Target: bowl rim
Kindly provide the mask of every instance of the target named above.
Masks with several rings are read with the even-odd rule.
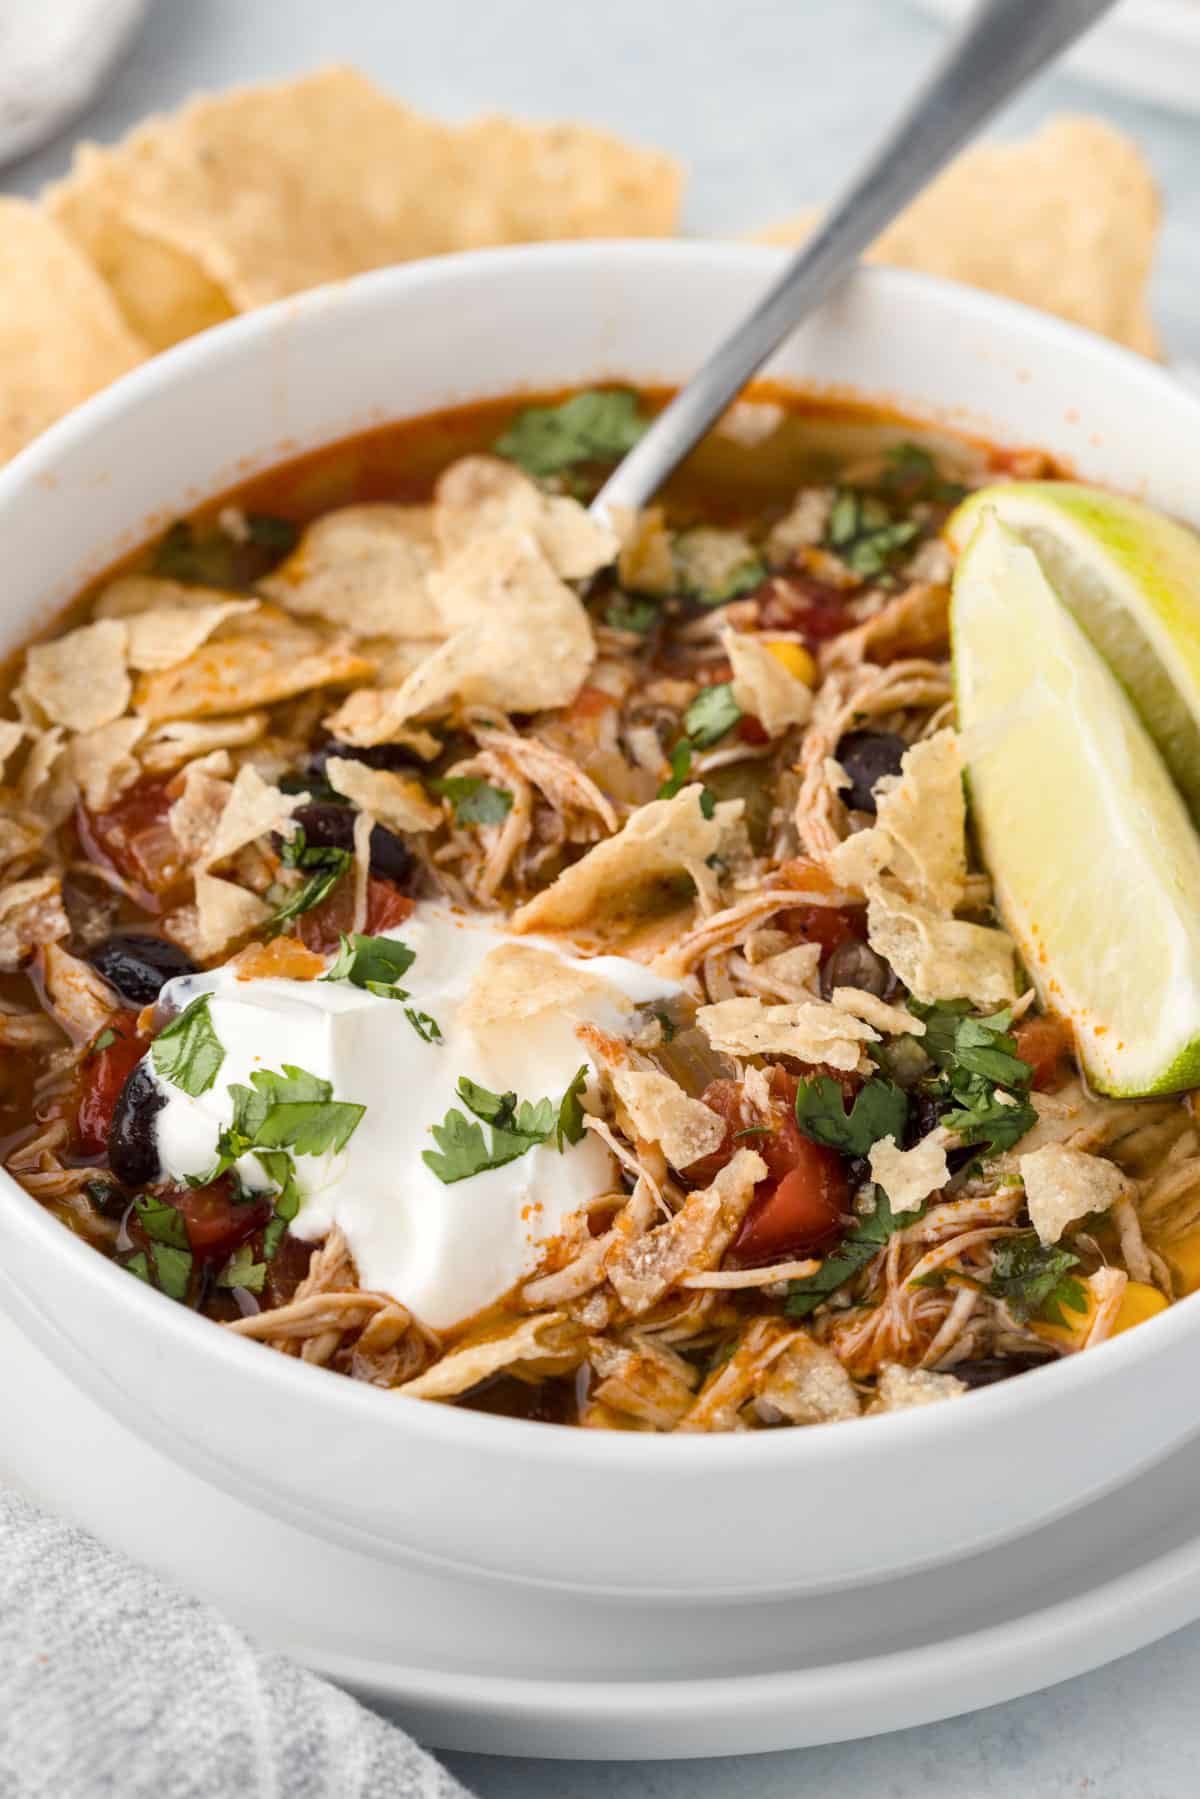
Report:
[[[245,1382],[257,1380],[265,1398],[272,1389],[426,1441],[494,1453],[509,1447],[533,1463],[664,1471],[667,1457],[684,1472],[818,1467],[833,1453],[844,1463],[872,1462],[902,1435],[910,1449],[931,1448],[951,1431],[958,1442],[993,1430],[1011,1416],[1065,1403],[1107,1374],[1165,1356],[1200,1318],[1198,1295],[1185,1296],[1136,1330],[974,1393],[969,1408],[929,1405],[871,1417],[871,1430],[845,1430],[834,1424],[756,1433],[669,1434],[665,1449],[658,1433],[601,1432],[556,1427],[426,1401],[397,1406],[398,1396],[248,1343],[139,1282],[64,1226],[0,1168],[0,1217],[20,1229],[51,1262],[60,1257],[78,1278],[102,1287],[116,1319],[124,1306],[147,1327],[171,1335],[183,1352],[208,1353]],[[284,299],[210,328],[153,356],[55,423],[0,470],[0,505],[19,502],[24,489],[51,476],[58,457],[81,441],[102,437],[111,423],[171,388],[178,377],[206,367],[285,326],[291,335],[337,306],[431,286],[474,287],[481,279],[514,272],[639,262],[647,272],[667,263],[749,270],[768,277],[790,253],[775,246],[747,243],[617,239],[480,250],[384,268]],[[1003,297],[915,271],[873,266],[857,270],[848,286],[939,309],[966,322],[1021,332],[1045,351],[1068,345],[1108,369],[1193,410],[1200,438],[1200,403],[1166,369],[1085,329]]]

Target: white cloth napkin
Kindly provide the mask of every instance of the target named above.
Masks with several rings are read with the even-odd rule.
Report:
[[[278,1655],[262,1652],[211,1608],[171,1589],[71,1525],[49,1517],[13,1493],[0,1490],[0,1799],[318,1799],[470,1799],[463,1787],[407,1737],[337,1689]]]

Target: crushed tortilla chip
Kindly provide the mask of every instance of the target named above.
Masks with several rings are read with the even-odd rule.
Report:
[[[944,730],[905,751],[899,776],[884,776],[876,785],[877,812],[875,826],[848,837],[827,859],[834,880],[869,894],[881,875],[887,875],[905,895],[930,908],[951,912],[962,899],[966,871],[965,816],[961,754],[956,732]]]
[[[0,197],[0,462],[7,460],[66,412],[144,360],[149,349],[126,324],[111,292],[62,229],[40,208],[14,197]]]
[[[232,765],[226,750],[215,750],[190,762],[183,772],[181,789],[168,811],[168,825],[185,859],[192,864],[203,863],[232,791],[231,782],[226,778],[232,774]]]
[[[718,849],[724,835],[741,819],[742,801],[721,802],[710,819],[703,816],[701,785],[691,783],[672,798],[655,800],[637,809],[618,833],[600,842],[558,876],[551,886],[516,910],[509,925],[515,933],[541,929],[564,930],[595,923],[621,903],[628,904],[647,888],[685,873],[695,878]]]
[[[505,1368],[545,1376],[555,1372],[565,1372],[580,1361],[586,1348],[586,1332],[561,1312],[549,1312],[526,1317],[501,1334],[466,1343],[453,1350],[419,1376],[393,1389],[397,1393],[420,1399],[448,1399],[466,1391]]]
[[[229,618],[257,610],[257,600],[226,597],[207,605],[194,605],[184,609],[154,609],[138,612],[127,619],[127,658],[130,668],[139,671],[168,669],[187,659]]]
[[[41,951],[40,968],[47,1007],[77,1048],[91,1041],[106,1024],[121,1001],[114,990],[90,964],[72,955],[55,943],[46,943]]]
[[[49,642],[31,645],[26,654],[24,687],[52,724],[65,726],[74,731],[89,731],[120,718],[129,706],[131,685],[126,665],[127,627],[123,622],[102,620],[76,628]]]
[[[898,1148],[894,1136],[888,1135],[876,1141],[870,1149],[869,1160],[872,1179],[882,1187],[895,1214],[916,1211],[930,1195],[941,1190],[950,1179],[944,1142],[939,1132],[933,1131],[908,1150]]]
[[[850,1375],[830,1350],[798,1331],[787,1349],[771,1363],[765,1376],[758,1385],[757,1402],[784,1416],[792,1425],[803,1425],[857,1418],[862,1407]]]
[[[72,738],[68,749],[67,759],[70,775],[78,786],[89,809],[97,811],[107,808],[140,777],[141,767],[133,752],[146,731],[145,721],[131,717],[123,717]]]
[[[266,922],[271,910],[258,896],[234,884],[201,870],[195,876],[195,904],[169,915],[164,922],[168,933],[198,961],[206,961],[220,954],[235,940],[248,935]]]
[[[753,964],[754,985],[761,990],[769,990],[771,996],[783,1001],[801,1001],[817,997],[816,982],[822,955],[822,946],[815,942],[801,942]]]
[[[958,1396],[968,1391],[967,1384],[951,1374],[935,1372],[924,1368],[911,1368],[889,1362],[880,1370],[875,1399],[867,1409],[868,1416],[918,1407]]]
[[[71,927],[62,902],[60,877],[56,874],[43,874],[0,886],[0,969],[11,973],[20,968],[40,945],[49,944],[68,935]]]
[[[754,1200],[756,1184],[769,1172],[761,1157],[754,1151],[740,1147],[708,1188],[691,1192],[682,1206],[667,1222],[618,1246],[605,1267],[608,1278],[625,1308],[635,1317],[647,1311],[687,1274],[702,1272],[717,1265]]]
[[[307,796],[300,794],[288,795],[264,781],[252,766],[246,765],[239,770],[207,850],[205,861],[211,867],[231,856],[246,845],[272,833],[291,836],[291,815]]]
[[[624,507],[609,508],[609,517],[620,542],[618,561],[618,576],[621,587],[629,592],[660,597],[672,594],[677,586],[672,537],[666,526],[664,509],[660,507],[650,507],[640,510]]]
[[[733,698],[743,712],[757,719],[770,738],[780,736],[792,727],[806,723],[812,711],[812,693],[809,687],[786,669],[761,638],[726,627],[720,636],[731,664]]]
[[[153,348],[161,348],[230,314],[376,267],[462,249],[548,238],[671,234],[677,210],[680,172],[670,158],[628,147],[608,135],[576,126],[532,126],[489,117],[456,127],[411,112],[352,69],[333,67],[296,79],[197,97],[171,117],[150,118],[114,147],[83,146],[68,177],[46,194],[52,216],[104,276],[127,318]]]
[[[497,457],[481,454],[460,458],[440,476],[435,490],[434,527],[443,558],[449,559],[471,543],[512,527],[531,532],[551,567],[564,580],[585,579],[612,562],[618,551],[617,533],[591,516],[578,500],[568,496],[547,494],[516,466]]]
[[[596,651],[590,623],[579,598],[555,573],[527,532],[510,528],[469,544],[431,578],[444,624],[453,633],[395,689],[365,690],[352,694],[325,724],[335,737],[359,746],[383,743],[412,720],[452,709],[457,704],[491,705],[505,711],[535,711],[568,704],[582,686]]]
[[[143,766],[152,773],[167,773],[194,758],[201,758],[221,749],[244,747],[259,740],[267,729],[269,718],[266,712],[252,712],[240,717],[229,717],[206,723],[183,720],[166,722],[151,729],[143,742],[139,753]]]
[[[716,1151],[725,1139],[725,1121],[701,1101],[692,1098],[668,1075],[653,1070],[617,1069],[611,1073],[613,1088],[625,1108],[637,1137],[660,1146],[670,1166],[681,1169]]]
[[[283,564],[259,583],[261,590],[292,614],[319,616],[362,637],[375,635],[414,639],[440,639],[445,633],[426,579],[435,562],[432,509],[428,506],[377,503],[348,506],[325,514],[307,527],[298,545]]]
[[[632,1003],[613,984],[581,967],[574,967],[554,952],[528,943],[505,942],[492,949],[480,964],[459,1014],[459,1022],[483,1044],[494,1032],[501,1040],[509,1036],[517,1024],[548,1011],[574,1019],[610,1015],[614,1024],[632,1012]]]
[[[809,1064],[823,1064],[844,1071],[858,1070],[862,1059],[862,1045],[878,1040],[878,1033],[868,1024],[820,1000],[770,1006],[754,996],[724,1000],[698,1009],[695,1020],[716,1050],[739,1057],[759,1055],[791,1055]]]
[[[325,764],[326,778],[332,787],[385,827],[402,832],[423,832],[438,828],[443,821],[442,808],[430,801],[420,781],[391,771],[371,769],[363,762],[345,758],[330,757]]]
[[[924,1036],[926,1029],[925,1023],[901,1006],[893,1005],[864,990],[848,987],[837,987],[830,994],[831,1003],[837,1008],[865,1021],[882,1034]]]
[[[889,963],[900,980],[922,1002],[966,997],[981,1007],[1001,1005],[1016,999],[1014,943],[1005,932],[943,916],[882,888],[871,894],[868,906],[868,939],[872,948]]]
[[[1106,1211],[1130,1190],[1130,1180],[1116,1165],[1097,1156],[1057,1143],[1050,1143],[1017,1159],[1030,1219],[1042,1244],[1057,1243],[1066,1227],[1092,1212]]]
[[[880,237],[867,259],[921,270],[999,293],[1072,321],[1153,357],[1162,352],[1148,307],[1148,288],[1162,211],[1155,180],[1135,142],[1099,118],[1067,115],[1054,118],[1028,139],[1006,144],[986,143],[966,151]],[[796,243],[808,236],[818,215],[810,212],[758,234],[772,243]]]
[[[265,705],[316,688],[368,679],[373,675],[375,664],[337,641],[329,641],[272,607],[263,606],[250,618],[228,621],[219,639],[209,642],[180,664],[140,676],[134,695],[134,710],[153,723],[180,718],[198,718]]]
[[[20,787],[23,802],[27,810],[40,818],[47,829],[54,829],[64,821],[75,805],[78,793],[67,752],[66,740],[62,727],[55,726],[36,735],[21,774]]]
[[[2,774],[9,761],[24,740],[26,733],[24,726],[14,721],[0,720],[0,774]]]

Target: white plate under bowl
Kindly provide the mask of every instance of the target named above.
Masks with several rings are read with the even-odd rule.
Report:
[[[81,1393],[0,1312],[0,1478],[225,1611],[255,1636],[351,1689],[432,1746],[500,1754],[587,1758],[717,1756],[807,1746],[920,1724],[1012,1698],[1083,1672],[1155,1640],[1200,1614],[1200,1439],[1072,1518],[947,1569],[831,1595],[748,1605],[662,1606],[508,1590],[501,1585],[412,1572],[315,1539],[216,1490],[137,1438]],[[789,1521],[766,1514],[763,1526],[783,1533]]]

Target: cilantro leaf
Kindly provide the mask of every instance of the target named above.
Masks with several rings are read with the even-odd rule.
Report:
[[[338,955],[328,972],[321,978],[326,981],[344,980],[358,987],[374,990],[379,986],[391,986],[405,974],[416,959],[415,952],[403,942],[379,936],[341,934]]]
[[[885,465],[879,486],[910,504],[923,499],[952,505],[965,497],[966,489],[962,483],[948,480],[940,475],[934,458],[927,448],[908,441],[904,441],[891,446],[885,453]]]
[[[659,605],[651,598],[618,594],[608,603],[603,615],[604,623],[612,629],[646,636],[652,631],[660,615]]]
[[[294,918],[312,909],[326,899],[352,865],[354,855],[348,850],[332,846],[309,846],[304,828],[299,826],[291,839],[284,842],[280,850],[280,860],[284,867],[307,872],[307,879],[287,895],[266,922],[264,929],[270,934],[276,934]]]
[[[507,1125],[514,1118],[518,1095],[513,1091],[497,1094],[472,1081],[469,1077],[461,1076],[457,1084],[457,1090],[460,1097],[475,1115],[491,1124]]]
[[[812,1275],[790,1282],[784,1309],[789,1317],[806,1318],[833,1294],[867,1267],[895,1231],[906,1228],[921,1217],[924,1207],[905,1213],[893,1213],[890,1200],[882,1188],[875,1186],[875,1210],[859,1217],[834,1254],[826,1258],[821,1267]]]
[[[513,797],[510,791],[492,785],[481,777],[471,776],[433,778],[427,783],[431,791],[450,801],[456,823],[466,825],[497,825],[504,821],[512,807]]]
[[[881,1077],[873,1077],[861,1087],[847,1115],[842,1085],[827,1076],[819,1076],[814,1080],[801,1080],[797,1088],[795,1111],[798,1126],[807,1137],[852,1156],[865,1157],[874,1143],[889,1135],[901,1143],[908,1112],[908,1098],[901,1088]]]
[[[955,1072],[944,1077],[933,1089],[935,1096],[949,1100],[950,1104],[939,1119],[943,1126],[956,1132],[964,1145],[980,1145],[989,1156],[1012,1146],[1034,1126],[1038,1116],[1027,1097],[1016,1098],[981,1076]]]
[[[186,1300],[193,1262],[191,1251],[153,1241],[150,1247],[150,1258],[159,1288],[167,1297],[180,1302]]]
[[[210,995],[203,994],[167,1025],[151,1045],[151,1058],[157,1074],[194,1098],[212,1087],[225,1058],[225,1052],[215,1033],[210,1016]]]
[[[317,1155],[340,1152],[353,1134],[365,1113],[364,1105],[330,1100],[322,1102],[282,1102],[273,1104],[260,1125],[256,1137],[256,1147],[292,1149],[296,1155]]]
[[[584,1135],[583,1112],[580,1097],[586,1085],[588,1076],[588,1064],[579,1066],[568,1087],[558,1108],[556,1124],[556,1140],[559,1151],[563,1152],[564,1142],[572,1145],[578,1143]]]
[[[693,747],[686,737],[676,744],[670,754],[671,775],[658,787],[656,798],[667,799],[674,797],[688,781],[693,757]]]
[[[254,1261],[249,1245],[244,1243],[232,1255],[216,1277],[216,1285],[220,1288],[241,1288],[254,1293],[262,1293],[266,1272],[266,1263]]]
[[[134,1200],[134,1208],[147,1237],[152,1242],[185,1250],[189,1248],[189,1240],[183,1215],[167,1202],[148,1195],[144,1195]]]
[[[88,1059],[104,1051],[117,1041],[117,1033],[110,1027],[105,1027],[98,1034],[93,1041],[87,1053]]]
[[[1088,1309],[1087,1293],[1082,1282],[1068,1273],[1080,1263],[1078,1257],[1057,1245],[1042,1245],[1033,1232],[998,1241],[994,1250],[992,1270],[986,1290],[994,1297],[1006,1301],[1014,1316],[1023,1322],[1032,1316],[1055,1324],[1069,1323],[1063,1314],[1064,1308],[1083,1315]]]
[[[508,1140],[505,1132],[495,1133],[503,1140],[491,1148],[487,1145],[481,1125],[477,1121],[469,1120],[456,1108],[451,1108],[440,1125],[431,1126],[431,1131],[438,1150],[422,1151],[422,1160],[444,1184],[452,1184],[517,1159],[532,1143],[526,1142],[519,1146]]]
[[[687,738],[695,749],[704,749],[712,746],[727,734],[741,719],[742,713],[733,695],[732,683],[724,682],[701,689],[688,707],[683,720]]]
[[[530,406],[519,412],[492,446],[496,454],[515,462],[533,477],[551,476],[582,462],[613,462],[631,450],[647,428],[648,421],[638,416],[638,396],[629,390],[593,390],[582,392],[555,406]]]
[[[894,557],[919,534],[919,525],[912,520],[894,521],[886,508],[878,501],[851,489],[843,489],[837,494],[828,520],[826,542],[854,572],[867,579],[884,574]]]
[[[427,1043],[439,1045],[444,1041],[440,1025],[430,1014],[407,1005],[404,1009],[404,1014],[419,1037]]]
[[[147,1284],[151,1284],[151,1277],[148,1257],[145,1252],[137,1252],[120,1264],[124,1269]]]
[[[1005,1086],[1020,1089],[1028,1087],[1032,1079],[1033,1069],[1016,1055],[1016,1038],[1009,1033],[1012,1015],[1007,1008],[983,1018],[973,1016],[968,1000],[943,1001],[926,1004],[910,998],[909,1009],[927,1026],[919,1045],[942,1070],[961,1069]]]

